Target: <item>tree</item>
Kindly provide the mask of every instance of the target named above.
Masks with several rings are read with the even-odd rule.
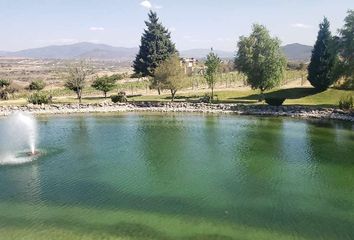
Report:
[[[83,61],[81,61],[78,63],[68,67],[67,74],[67,80],[65,84],[65,87],[75,92],[79,101],[80,104],[82,100],[82,90],[84,89],[87,78],[87,77],[93,73],[93,71],[90,65]]]
[[[179,58],[177,55],[173,55],[164,61],[156,68],[155,75],[155,81],[161,83],[161,88],[170,90],[172,98],[172,101],[174,101],[177,91],[181,89],[186,86],[185,74]]]
[[[171,40],[171,36],[169,31],[160,23],[156,13],[151,10],[148,15],[149,21],[145,22],[147,29],[145,29],[141,39],[141,43],[139,51],[133,64],[134,71],[136,75],[143,77],[149,77],[153,78],[155,74],[155,70],[159,64],[171,56],[177,53],[175,45]],[[159,94],[161,89],[157,88],[159,92]],[[155,84],[158,86],[160,84]]]
[[[31,82],[29,86],[29,89],[33,91],[40,91],[44,89],[46,85],[46,83],[42,80],[35,80]]]
[[[104,76],[102,77],[97,77],[94,81],[91,86],[97,90],[101,91],[104,93],[104,97],[106,98],[108,92],[113,90],[116,86],[116,76]]]
[[[325,90],[333,84],[335,80],[334,73],[334,67],[336,63],[336,59],[335,42],[330,31],[330,24],[327,18],[324,18],[323,22],[319,26],[320,29],[318,33],[317,40],[313,49],[312,54],[311,61],[308,67],[308,79],[313,87],[321,91]]]
[[[264,91],[271,89],[279,85],[283,78],[286,67],[286,60],[280,48],[280,39],[271,37],[268,30],[263,26],[258,24],[254,24],[252,34],[248,37],[241,36],[238,45],[238,51],[235,60],[235,67],[247,76],[247,83],[254,89],[259,89],[263,97]]]
[[[343,74],[352,89],[354,86],[354,10],[349,10],[348,13],[347,17],[345,19],[345,23],[344,27],[340,30],[340,42],[339,46],[340,50],[340,54],[342,61]]]
[[[205,65],[207,68],[204,75],[205,78],[209,87],[210,89],[211,87],[211,96],[210,100],[213,100],[214,96],[214,88],[217,81],[217,75],[220,71],[221,59],[218,57],[219,56],[212,51],[207,55],[207,61],[206,59]]]

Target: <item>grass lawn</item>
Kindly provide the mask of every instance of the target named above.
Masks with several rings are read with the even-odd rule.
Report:
[[[283,97],[287,99],[284,104],[287,105],[312,105],[333,107],[334,106],[338,106],[338,103],[341,98],[350,95],[354,96],[354,90],[340,90],[332,88],[326,91],[322,92],[317,92],[312,88],[290,88],[288,89],[276,89],[265,94],[266,96],[277,97]],[[254,104],[258,104],[259,92],[254,90],[244,91],[231,90],[229,91],[215,91],[215,95],[217,96],[218,102],[225,103],[235,103]],[[138,101],[170,101],[170,95],[162,95],[160,96],[147,96],[137,97],[130,100]],[[192,93],[188,93],[190,94],[177,95],[177,101],[194,100],[198,99],[204,95],[203,93],[196,94]]]
[[[349,95],[354,96],[354,90],[341,90],[332,88],[322,92],[316,92],[313,88],[307,87],[295,87],[297,88],[275,89],[264,94],[267,96],[274,97],[281,97],[286,98],[284,105],[300,105],[332,107],[338,106],[338,103],[341,98]],[[215,91],[217,102],[224,103],[258,104],[259,91],[251,90],[233,90],[229,90],[219,91]],[[129,98],[129,101],[171,101],[170,94],[166,92],[161,95],[148,95]],[[184,94],[177,94],[175,101],[190,101],[197,100],[210,91],[206,91],[204,92],[192,92]],[[75,96],[66,96],[61,97],[54,97],[53,103],[58,104],[67,104],[78,103],[78,102]],[[104,99],[103,97],[95,96],[89,96],[82,99],[82,103],[88,104],[89,103],[98,103],[106,101],[110,101],[110,98]],[[27,103],[25,98],[6,101],[0,101],[0,105],[26,105]]]

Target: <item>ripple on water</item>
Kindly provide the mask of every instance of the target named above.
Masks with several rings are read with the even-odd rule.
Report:
[[[15,153],[9,153],[1,155],[0,156],[0,166],[11,165],[19,165],[28,163],[36,161],[42,153],[41,154],[31,155],[27,154],[30,152],[19,152]]]

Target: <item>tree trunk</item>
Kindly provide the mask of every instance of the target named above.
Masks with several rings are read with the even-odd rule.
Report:
[[[172,102],[174,102],[176,91],[177,93],[177,90],[173,90],[171,89]]]
[[[104,92],[104,97],[106,100],[107,96],[107,92]]]
[[[211,93],[210,104],[214,99],[214,86],[211,86]]]
[[[259,90],[261,91],[259,99],[259,102],[261,102],[265,99],[264,96],[264,89],[262,88]]]
[[[82,101],[82,91],[80,90],[77,91],[77,95],[79,102],[80,105]]]
[[[157,88],[158,94],[159,95],[161,95],[161,91],[160,87]]]

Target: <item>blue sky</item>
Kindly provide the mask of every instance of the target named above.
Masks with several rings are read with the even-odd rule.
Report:
[[[17,50],[56,44],[67,44],[84,41],[110,44],[114,46],[135,47],[139,45],[140,38],[149,9],[157,11],[161,21],[171,30],[173,39],[179,50],[195,48],[213,48],[223,50],[234,51],[239,36],[250,34],[252,23],[262,23],[271,31],[272,35],[279,37],[283,44],[299,42],[298,43],[313,45],[318,31],[318,25],[325,15],[329,18],[334,34],[343,24],[343,20],[348,9],[354,9],[354,0],[220,0],[216,1],[205,0],[83,0],[0,0],[0,27],[1,31],[0,44],[0,50]]]

